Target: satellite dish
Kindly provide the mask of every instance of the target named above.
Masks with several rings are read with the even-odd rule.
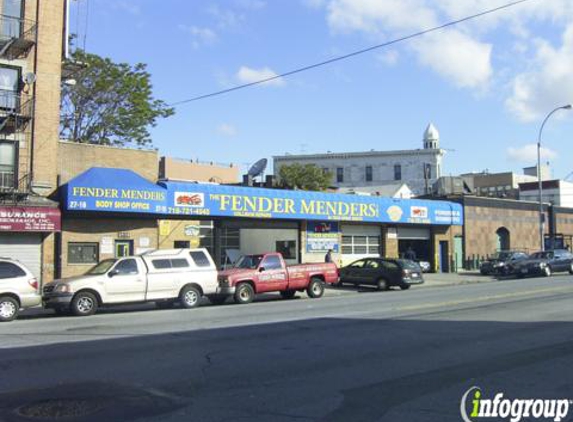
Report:
[[[32,72],[28,72],[23,76],[23,80],[26,84],[30,85],[36,82],[36,75]]]
[[[267,166],[267,162],[268,162],[266,158],[263,158],[258,161],[251,166],[247,174],[253,177],[257,177],[258,176],[264,172]]]

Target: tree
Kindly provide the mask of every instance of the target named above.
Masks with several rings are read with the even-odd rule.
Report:
[[[169,107],[162,101],[153,97],[150,75],[146,70],[146,65],[141,63],[132,66],[126,63],[115,63],[109,59],[77,49],[72,55],[72,62],[79,69],[73,76],[74,83],[65,80],[62,86],[62,97],[60,123],[60,135],[64,138],[77,142],[110,145],[126,145],[131,144],[139,146],[150,145],[151,141],[148,127],[156,125],[157,118],[165,118],[174,114],[174,109]]]
[[[302,165],[298,163],[292,163],[294,164],[281,166],[279,170],[279,182],[282,187],[292,189],[315,191],[321,191],[326,189],[331,186],[332,178],[332,174],[331,173],[320,168],[313,164]]]

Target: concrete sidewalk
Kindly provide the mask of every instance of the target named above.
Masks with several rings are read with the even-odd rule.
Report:
[[[424,274],[425,284],[427,286],[441,286],[476,283],[492,282],[497,280],[495,277],[482,275],[478,272],[463,271],[465,272],[453,273],[430,273]]]

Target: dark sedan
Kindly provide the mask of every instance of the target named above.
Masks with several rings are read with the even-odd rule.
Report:
[[[537,252],[533,254],[528,258],[515,263],[512,267],[512,273],[519,277],[534,275],[551,276],[552,273],[557,272],[568,272],[573,275],[573,256],[569,251],[557,249],[547,251]]]
[[[518,262],[528,258],[527,254],[523,252],[513,251],[499,251],[492,257],[481,263],[480,268],[480,273],[483,275],[507,275],[512,267]]]
[[[354,262],[340,269],[340,284],[346,283],[357,285],[363,284],[376,286],[380,290],[386,290],[392,286],[397,286],[404,290],[408,289],[412,284],[421,284],[424,282],[420,266],[411,260],[401,259],[371,258],[365,258]]]

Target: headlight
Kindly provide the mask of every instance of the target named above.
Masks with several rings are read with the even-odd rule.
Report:
[[[496,267],[501,267],[505,266],[505,263],[503,262],[499,262],[494,265]]]
[[[220,277],[222,278],[219,278],[219,285],[222,286],[227,286],[229,285],[229,281],[228,278],[224,277]]]
[[[540,268],[544,268],[548,265],[544,262],[540,262],[542,263],[539,263]]]
[[[60,293],[70,293],[72,290],[69,284],[60,284],[55,287],[54,291]]]

